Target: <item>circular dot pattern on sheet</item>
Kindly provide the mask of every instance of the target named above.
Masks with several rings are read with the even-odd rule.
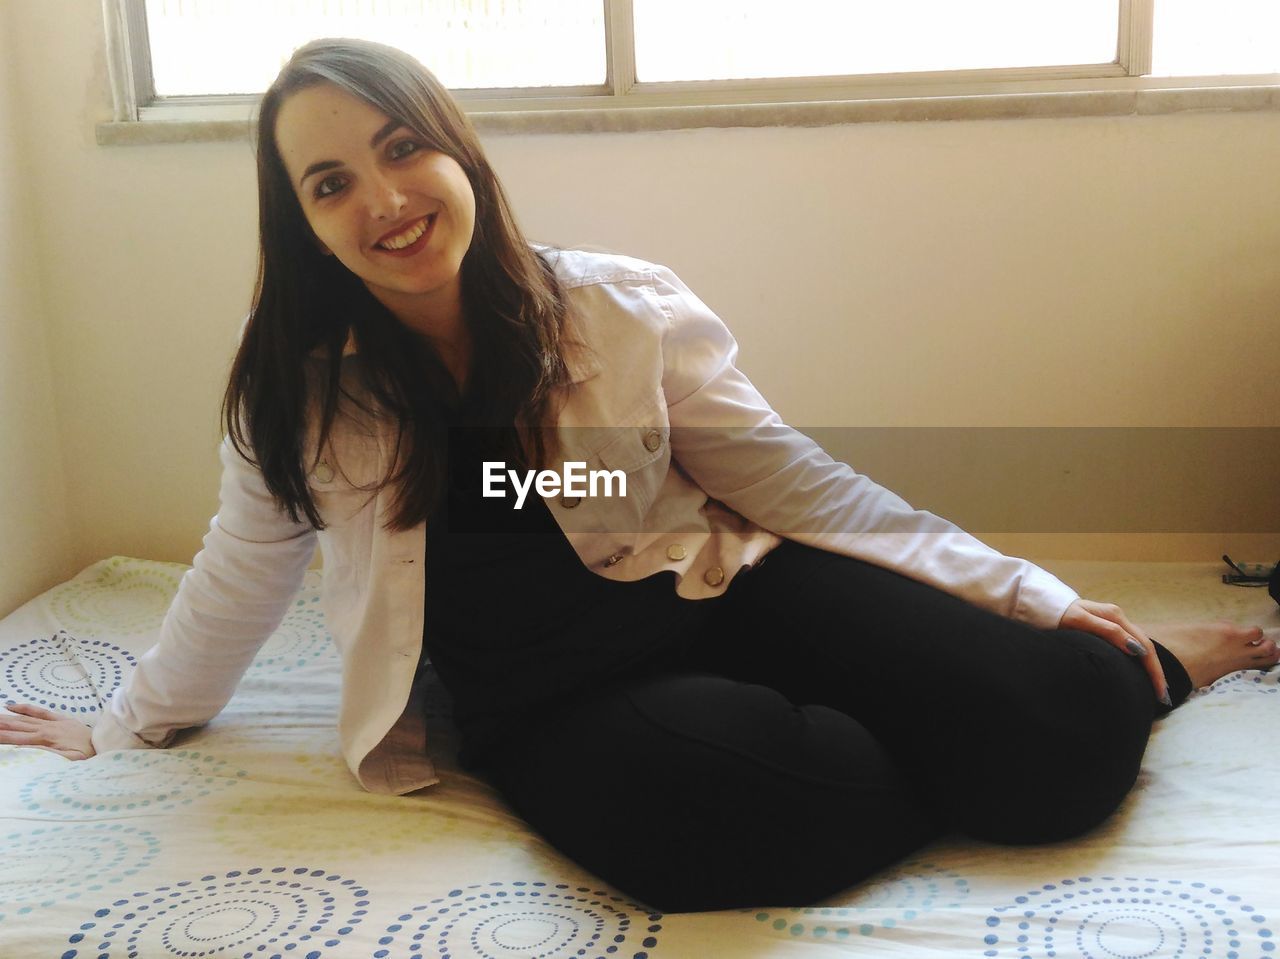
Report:
[[[320,856],[357,854],[363,857],[430,848],[431,844],[449,836],[460,836],[469,849],[491,844],[510,848],[510,829],[478,823],[476,815],[459,818],[455,806],[441,801],[439,813],[427,799],[411,804],[386,805],[373,809],[344,802],[299,807],[296,795],[263,795],[257,790],[237,795],[236,801],[220,808],[208,821],[219,848],[238,854],[281,852],[305,848],[310,855]],[[246,828],[246,824],[262,824],[261,828]]]
[[[80,639],[60,630],[55,636],[38,638],[0,651],[0,674],[4,695],[17,702],[32,703],[60,712],[77,715],[96,714],[110,694],[136,665],[136,659],[124,649],[99,639]]]
[[[223,876],[208,875],[132,894],[96,911],[69,939],[71,948],[62,953],[62,959],[182,956],[210,956],[271,959],[319,959],[351,933],[367,913],[369,893],[350,879],[318,869],[279,866],[230,871]]]
[[[314,724],[280,725],[229,723],[219,731],[215,742],[203,742],[204,747],[229,756],[241,757],[252,764],[246,767],[246,776],[256,781],[329,786],[350,776],[346,762],[335,739],[331,716],[328,721]]]
[[[1197,696],[1209,696],[1239,694],[1247,695],[1264,694],[1272,694],[1280,692],[1280,667],[1273,667],[1270,672],[1251,670],[1230,674],[1203,690],[1197,691]]]
[[[134,811],[169,811],[188,806],[202,798],[235,786],[245,773],[210,755],[189,751],[126,750],[106,753],[95,763],[72,763],[35,777],[23,786],[19,794],[22,807],[28,812],[88,818]]]
[[[177,590],[180,577],[187,567],[121,557],[114,557],[91,567],[78,577],[51,592],[47,600],[51,612],[59,622],[79,635],[92,637],[100,634],[127,635],[144,633],[158,628]]]
[[[8,915],[18,916],[65,901],[75,900],[88,893],[100,892],[109,885],[118,884],[149,866],[159,851],[160,843],[151,832],[119,824],[75,824],[11,833],[0,838],[0,846],[4,851],[4,869],[0,871],[0,922]]]
[[[323,658],[337,661],[338,655],[325,623],[318,593],[299,595],[293,602],[279,627],[259,651],[250,668],[253,673],[265,672],[286,673]]]
[[[604,891],[538,881],[491,882],[452,890],[448,895],[414,907],[391,924],[380,938],[372,959],[403,959],[407,957],[431,957],[435,959],[550,959],[567,955],[587,959],[648,959],[656,947],[662,916]]]
[[[333,727],[277,726],[253,727],[228,723],[214,740],[210,739],[200,745],[226,755],[237,755],[246,765],[246,776],[256,782],[281,782],[292,786],[309,785],[329,787],[352,776],[333,735]]]
[[[996,908],[986,920],[984,957],[1037,955],[1095,959],[1138,959],[1143,956],[1164,959],[1215,955],[1231,959],[1257,959],[1274,954],[1274,939],[1263,915],[1224,888],[1204,882],[1104,876],[1067,879],[1029,891],[1010,904]]]
[[[853,892],[849,903],[837,906],[796,908],[770,911],[744,910],[746,914],[782,935],[793,937],[805,936],[833,942],[845,941],[856,936],[872,936],[879,929],[892,929],[934,910],[959,908],[964,904],[970,891],[967,880],[952,871],[925,862],[905,862],[891,875],[867,881]]]
[[[28,747],[10,746],[0,746],[0,768],[13,767],[30,764],[40,761],[42,757],[52,756],[53,754],[40,750],[32,749]]]
[[[452,841],[474,851],[485,847],[510,851],[536,840],[524,831],[515,831],[508,821],[484,822],[478,809],[461,814],[457,798],[425,798],[414,804],[371,809],[345,802],[300,806],[295,795],[264,795],[257,789],[220,808],[208,821],[219,847],[240,856],[303,849],[317,857],[346,857],[342,862],[362,861],[390,853],[438,855],[442,842]]]

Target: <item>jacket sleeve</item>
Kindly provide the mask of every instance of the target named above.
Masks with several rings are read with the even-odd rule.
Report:
[[[222,473],[219,508],[190,571],[183,576],[175,598],[162,623],[157,643],[140,658],[137,668],[113,694],[91,734],[95,751],[168,745],[177,730],[206,723],[224,707],[260,647],[279,626],[314,554],[315,532],[308,523],[295,523],[276,507],[257,468],[246,462],[225,439],[220,450]]]
[[[1051,574],[1025,560],[1002,555],[949,522],[929,512],[912,508],[905,500],[829,456],[813,440],[786,425],[735,364],[738,346],[723,322],[669,271],[658,267],[654,280],[667,323],[663,346],[663,388],[670,416],[672,453],[681,467],[711,496],[758,525],[789,539],[888,568],[1001,614],[1043,628],[1055,628],[1077,593]]]

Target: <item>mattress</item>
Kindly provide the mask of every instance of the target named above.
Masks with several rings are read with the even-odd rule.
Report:
[[[319,607],[319,573],[313,572],[223,713],[167,750],[127,750],[73,763],[49,752],[0,745],[0,956],[4,959],[214,957],[447,957],[451,959],[767,957],[868,955],[917,959],[958,956],[1114,959],[1220,956],[1230,959],[1275,959],[1280,932],[1280,773],[1272,761],[1280,735],[1280,670],[1229,675],[1156,724],[1138,784],[1117,814],[1092,833],[1069,842],[1035,847],[1000,847],[951,836],[856,887],[809,907],[756,906],[710,913],[660,915],[573,865],[522,824],[486,785],[457,768],[443,690],[430,698],[432,750],[443,781],[408,797],[375,796],[359,789],[339,754],[333,719],[338,701],[339,663]],[[94,565],[0,621],[0,694],[93,721],[104,700],[152,642],[185,566],[115,556]],[[1089,598],[1118,602],[1139,623],[1205,617],[1276,626],[1280,615],[1264,590],[1223,585],[1216,564],[1068,563],[1048,566]]]

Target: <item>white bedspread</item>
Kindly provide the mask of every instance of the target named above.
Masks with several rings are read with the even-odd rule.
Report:
[[[1084,838],[1044,847],[999,847],[958,839],[939,842],[874,879],[812,908],[759,908],[692,915],[655,915],[564,859],[526,829],[482,783],[460,771],[450,758],[445,703],[436,705],[433,738],[443,783],[408,797],[377,797],[359,789],[339,756],[333,722],[338,693],[338,662],[318,607],[318,574],[312,573],[281,629],[261,652],[226,711],[167,750],[120,751],[73,763],[45,751],[0,747],[0,959],[215,957],[446,957],[450,959],[778,957],[1034,957],[1124,959],[1213,956],[1228,959],[1280,959],[1280,772],[1273,763],[1280,740],[1280,673],[1235,673],[1156,725],[1137,787],[1114,819]],[[118,557],[96,564],[0,622],[0,693],[8,700],[36,702],[92,721],[102,701],[150,644],[184,567]],[[1203,617],[1280,626],[1280,615],[1264,590],[1224,586],[1214,564],[1058,563],[1050,568],[1090,598],[1115,601],[1141,622]]]

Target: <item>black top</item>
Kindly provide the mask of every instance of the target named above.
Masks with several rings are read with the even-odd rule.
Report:
[[[661,573],[636,582],[614,582],[585,567],[542,498],[531,488],[520,510],[509,480],[504,498],[482,497],[482,461],[503,460],[496,429],[461,425],[461,415],[450,430],[447,492],[427,523],[424,650],[453,699],[454,721],[463,737],[462,763],[477,766],[484,752],[502,740],[505,729],[518,729],[529,718],[546,712],[576,690],[584,693],[619,671],[676,642],[704,618],[711,601],[688,601],[676,595],[674,573]]]

